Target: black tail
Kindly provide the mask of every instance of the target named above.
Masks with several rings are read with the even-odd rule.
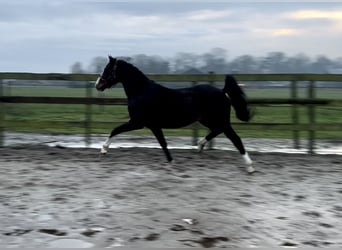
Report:
[[[227,75],[225,79],[225,85],[223,89],[224,93],[228,94],[231,100],[232,106],[234,107],[236,114],[237,118],[242,121],[247,122],[253,117],[251,110],[248,105],[247,99],[245,94],[238,84],[236,80],[233,76],[229,75]]]

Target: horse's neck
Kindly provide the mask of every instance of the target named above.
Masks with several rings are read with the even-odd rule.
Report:
[[[146,88],[150,81],[143,73],[139,71],[140,72],[134,72],[134,74],[128,74],[126,79],[123,80],[122,83],[127,97],[130,98],[134,98],[140,95],[144,88]]]

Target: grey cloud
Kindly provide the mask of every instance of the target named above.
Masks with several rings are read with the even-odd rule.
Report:
[[[315,44],[305,45],[305,41],[311,41],[319,38],[314,32],[324,27],[326,31],[326,42],[330,44],[325,53],[339,53],[339,35],[331,33],[330,27],[334,24],[326,20],[295,20],[283,15],[292,11],[310,8],[329,9],[336,8],[342,4],[282,3],[257,3],[209,2],[192,3],[174,2],[160,3],[156,1],[147,3],[137,2],[132,3],[108,1],[97,2],[93,1],[78,1],[74,0],[52,1],[35,0],[31,1],[20,1],[16,0],[0,2],[0,34],[12,34],[8,36],[2,36],[0,40],[0,71],[9,70],[19,71],[29,69],[35,71],[67,71],[73,62],[83,60],[88,61],[93,57],[110,53],[123,56],[142,53],[169,56],[182,52],[202,53],[214,47],[221,47],[228,50],[230,56],[236,56],[247,53],[254,54],[266,53],[270,51],[283,51],[287,53],[292,51],[316,54],[324,52],[322,48],[315,48]],[[282,28],[296,28],[307,29],[310,36],[296,36],[298,42],[294,43],[291,37],[273,37],[268,34],[254,32],[259,29],[271,30]],[[202,17],[190,19],[191,15],[196,14],[212,13],[214,18]],[[224,11],[228,14],[215,16],[214,11]]]

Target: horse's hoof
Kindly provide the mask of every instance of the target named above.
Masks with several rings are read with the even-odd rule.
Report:
[[[201,141],[198,145],[198,151],[197,149],[198,153],[202,153],[204,150],[206,143],[204,143],[202,142],[201,144]]]
[[[171,161],[170,161],[167,163],[167,167],[170,168],[174,167],[175,165],[175,161],[173,160]]]
[[[107,154],[108,152],[108,147],[103,147],[105,146],[102,147],[100,152],[102,153],[100,154]]]
[[[207,140],[206,139],[202,139],[202,140],[198,142],[198,153],[200,153],[204,150],[205,144],[206,146]]]
[[[202,153],[204,148],[204,145],[198,145],[198,150],[197,151],[198,153]]]
[[[254,167],[252,166],[248,166],[247,165],[246,170],[248,174],[252,174],[256,171]]]

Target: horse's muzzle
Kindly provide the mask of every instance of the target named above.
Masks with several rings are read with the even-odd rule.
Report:
[[[106,82],[100,77],[98,77],[95,83],[95,86],[98,91],[104,91],[106,84]]]

